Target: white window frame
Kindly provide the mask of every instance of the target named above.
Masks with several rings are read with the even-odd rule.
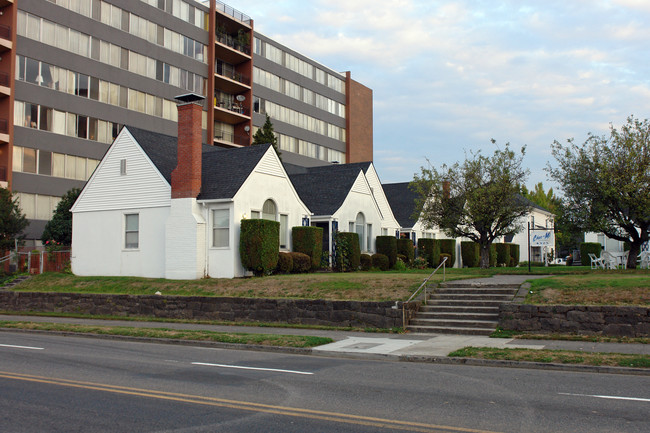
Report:
[[[139,226],[140,228],[139,219],[139,213],[125,213],[124,216],[124,250],[139,250]],[[129,230],[128,225],[128,219],[133,216],[137,217],[136,221],[137,223],[137,230]],[[135,244],[131,243],[130,245],[127,238],[129,233],[136,233],[137,237],[137,241]]]
[[[230,249],[230,226],[231,220],[230,209],[226,208],[225,209],[211,209],[212,230],[212,234],[211,247],[217,249]],[[217,230],[224,231],[227,233],[226,240],[227,240],[226,245],[215,245],[215,234]],[[217,218],[215,218],[215,212],[224,213],[227,217],[227,224],[224,226],[217,226]]]

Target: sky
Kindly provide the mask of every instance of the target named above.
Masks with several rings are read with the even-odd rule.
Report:
[[[227,4],[254,18],[255,30],[337,71],[351,71],[352,78],[373,90],[374,130],[374,162],[382,183],[410,181],[428,161],[435,167],[462,162],[469,153],[479,151],[488,156],[509,142],[516,151],[526,146],[523,165],[530,170],[527,187],[543,180],[545,187],[553,186],[543,168],[555,162],[549,146],[556,140],[564,144],[569,137],[582,144],[589,134],[607,135],[611,124],[619,128],[631,114],[643,120],[650,117],[650,0],[435,1],[388,0],[225,0]]]

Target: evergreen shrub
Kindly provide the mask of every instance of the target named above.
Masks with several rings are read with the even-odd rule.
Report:
[[[447,262],[446,266],[453,267],[455,263],[456,259],[456,249],[455,247],[456,243],[455,239],[441,239],[437,241],[439,241],[440,245],[440,250],[441,254],[448,254],[450,257]]]
[[[411,264],[414,258],[414,249],[413,242],[409,239],[397,239],[397,255],[402,254],[405,258],[403,260],[405,264]]]
[[[392,268],[396,262],[397,256],[397,239],[392,236],[376,236],[376,252],[384,255],[388,257],[389,261],[389,267]]]
[[[359,237],[357,233],[343,232],[336,232],[334,236],[336,248],[335,253],[335,262],[334,266],[337,271],[344,272],[356,271],[359,267],[360,263],[360,252]]]
[[[321,227],[305,226],[297,226],[292,228],[292,237],[293,251],[303,253],[310,257],[312,271],[320,268],[323,248],[323,230]]]
[[[461,252],[462,262],[463,266],[469,268],[478,266],[480,262],[480,248],[478,243],[471,241],[461,241]]]
[[[377,253],[372,255],[372,267],[375,268],[379,269],[382,271],[386,271],[390,269],[390,266],[389,259],[386,255],[379,253]]]
[[[260,219],[241,219],[240,244],[240,256],[243,267],[251,271],[256,275],[260,276],[269,273],[276,268],[279,256],[279,237],[280,223],[275,221]]]

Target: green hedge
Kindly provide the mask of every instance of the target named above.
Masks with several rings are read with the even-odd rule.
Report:
[[[279,252],[278,262],[276,268],[276,273],[285,274],[290,273],[293,268],[293,260],[290,252]]]
[[[365,253],[360,255],[360,269],[363,271],[368,271],[370,270],[372,266],[372,262],[371,255]]]
[[[502,265],[506,266],[510,266],[511,260],[511,250],[510,246],[513,244],[505,243],[495,243],[496,251],[496,255],[497,267]]]
[[[410,265],[414,259],[414,248],[412,240],[408,239],[397,239],[397,254],[400,254],[406,257],[405,263]]]
[[[510,266],[512,267],[516,267],[520,262],[520,245],[511,243],[509,244],[508,244],[510,248]]]
[[[447,262],[447,267],[453,267],[455,263],[456,259],[456,249],[455,247],[456,243],[455,239],[440,239],[440,250],[441,254],[448,254],[450,257]]]
[[[389,265],[391,269],[395,265],[397,257],[397,239],[392,236],[376,236],[376,253],[383,254],[388,257],[389,261]]]
[[[450,267],[451,255],[446,253],[441,253],[439,257],[440,261],[441,264],[445,257],[447,258],[447,260],[445,264],[445,267]]]
[[[303,226],[292,227],[292,237],[293,251],[302,253],[308,255],[311,261],[311,269],[314,270],[319,268],[321,264],[322,253],[323,249],[323,230],[321,227]]]
[[[480,251],[479,244],[475,242],[471,241],[461,241],[461,252],[462,262],[463,266],[469,268],[474,267],[478,267],[480,260]]]
[[[591,261],[589,257],[589,253],[593,253],[596,257],[600,257],[602,248],[600,243],[596,243],[582,242],[579,247],[581,256],[581,261],[582,265],[590,265]]]
[[[292,273],[305,273],[309,272],[312,268],[312,259],[306,254],[299,252],[290,252],[293,263],[293,268]]]
[[[276,268],[279,256],[279,238],[280,222],[261,219],[241,219],[240,244],[240,256],[243,267],[253,272],[257,275],[262,275],[267,274]]]
[[[357,233],[343,232],[336,232],[334,236],[336,248],[335,255],[335,269],[340,272],[356,271],[359,267],[360,263],[360,252],[359,237]]]
[[[380,253],[376,253],[371,256],[372,263],[372,267],[375,268],[379,269],[382,271],[386,271],[390,269],[389,262],[389,258],[385,255]]]

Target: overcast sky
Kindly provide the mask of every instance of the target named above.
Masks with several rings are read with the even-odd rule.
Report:
[[[383,183],[410,181],[428,157],[434,166],[463,160],[466,152],[479,150],[490,155],[496,147],[489,141],[493,137],[501,147],[509,141],[515,149],[528,145],[524,163],[531,171],[528,186],[540,181],[550,186],[543,169],[552,158],[549,144],[573,137],[581,144],[590,132],[599,135],[606,134],[611,122],[618,128],[630,114],[642,119],[650,117],[650,0],[433,1],[387,0],[225,0],[227,4],[252,17],[256,30],[335,70],[352,72],[352,78],[374,90],[374,162]]]

